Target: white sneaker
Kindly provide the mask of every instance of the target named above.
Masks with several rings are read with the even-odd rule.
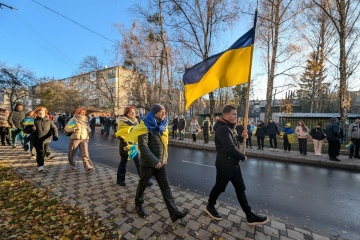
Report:
[[[277,152],[279,152],[279,150],[277,149],[274,150]]]
[[[43,172],[44,170],[44,166],[40,166],[39,168],[38,166],[38,172]]]
[[[271,148],[270,150],[272,151],[275,150]]]

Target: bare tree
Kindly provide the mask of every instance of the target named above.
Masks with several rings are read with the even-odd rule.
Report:
[[[36,81],[34,75],[31,71],[26,69],[20,65],[13,67],[7,67],[4,64],[0,70],[0,90],[5,98],[9,99],[11,110],[15,105],[15,104],[19,102],[27,106],[27,100],[29,92],[29,88],[31,85],[35,85]]]
[[[214,45],[215,36],[221,31],[229,27],[239,16],[239,7],[240,5],[238,0],[168,0],[167,11],[171,20],[168,25],[176,30],[173,39],[182,45],[183,49],[190,51],[200,60],[204,60],[208,58],[211,53],[214,54],[213,43]],[[209,92],[210,106],[210,115],[212,119],[214,115],[215,103],[214,94]]]
[[[359,23],[360,11],[360,1],[342,0],[331,0],[325,1],[313,0],[313,2],[323,10],[330,19],[337,32],[339,39],[338,38],[339,48],[339,62],[337,66],[340,77],[339,81],[340,83],[339,90],[340,112],[341,119],[345,120],[347,117],[347,111],[350,107],[350,99],[347,92],[347,84],[348,80],[355,70],[359,66],[360,62],[356,56],[355,52],[357,52],[356,45],[360,33],[357,28]]]
[[[296,17],[301,9],[296,5],[296,1],[290,0],[263,0],[260,2],[259,15],[259,22],[258,26],[257,39],[260,46],[264,50],[267,73],[267,88],[265,112],[265,117],[264,121],[267,122],[270,117],[272,117],[272,104],[274,84],[275,78],[279,76],[286,76],[295,79],[296,73],[295,69],[302,64],[300,61],[292,61],[300,52],[300,48],[297,44],[299,38],[294,27]]]
[[[77,73],[80,74],[84,72],[89,72],[96,71],[102,69],[102,62],[101,64],[96,56],[92,56],[88,55],[89,56],[86,56],[81,60],[79,64]]]

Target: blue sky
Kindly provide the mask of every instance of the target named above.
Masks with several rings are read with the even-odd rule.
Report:
[[[104,1],[96,0],[64,0],[60,1],[30,0],[0,0],[0,3],[8,5],[18,10],[12,10],[5,7],[0,8],[0,62],[4,63],[8,66],[14,66],[19,64],[26,68],[31,70],[39,77],[53,77],[57,79],[69,77],[77,68],[80,61],[87,55],[94,55],[98,57],[103,64],[111,66],[111,60],[113,56],[111,52],[113,42],[95,34],[40,5],[41,4],[51,9],[105,37],[113,41],[120,39],[120,36],[111,24],[117,22],[126,25],[131,24],[131,15],[128,11],[129,7],[136,1],[120,0],[108,0]]]

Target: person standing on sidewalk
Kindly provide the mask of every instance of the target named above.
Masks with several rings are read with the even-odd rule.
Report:
[[[261,120],[259,120],[257,125],[255,135],[257,138],[258,150],[263,150],[264,148],[264,139],[267,134],[266,128],[263,121]]]
[[[179,139],[177,140],[184,140],[184,135],[186,126],[186,122],[183,115],[181,115],[179,121],[178,125],[179,135]]]
[[[34,124],[28,126],[31,127],[31,132],[30,134],[32,138],[34,147],[36,151],[36,159],[39,173],[44,171],[44,160],[46,153],[46,144],[50,144],[52,137],[53,141],[58,141],[58,130],[53,121],[48,118],[48,110],[44,107],[38,107],[33,111],[34,120]]]
[[[210,118],[208,117],[207,116],[203,122],[203,129],[204,143],[208,143],[209,141],[212,129],[212,126],[210,122]]]
[[[172,138],[175,139],[177,138],[177,134],[179,121],[177,117],[178,116],[174,116],[172,123]]]
[[[314,147],[314,151],[316,156],[321,156],[322,149],[322,145],[325,138],[326,138],[324,129],[322,129],[322,124],[321,122],[317,124],[316,127],[311,130],[310,134],[313,139]]]
[[[331,161],[335,161],[339,162],[342,161],[337,158],[337,157],[339,154],[341,146],[340,143],[340,130],[338,124],[338,119],[335,117],[334,117],[330,119],[330,123],[327,124],[326,128],[326,132],[328,143],[328,150],[329,160]]]
[[[15,105],[14,111],[11,112],[9,117],[8,120],[10,127],[14,129],[11,133],[12,139],[12,147],[15,148],[16,148],[16,144],[17,136],[23,129],[22,122],[25,117],[25,113],[23,110],[23,105],[19,103]]]
[[[239,161],[246,161],[247,157],[241,153],[237,143],[236,136],[235,127],[237,116],[236,106],[228,105],[223,108],[222,114],[223,118],[219,119],[215,124],[214,128],[215,132],[216,160],[215,164],[216,168],[216,182],[210,193],[207,205],[205,209],[206,213],[212,218],[216,220],[222,220],[222,215],[215,209],[216,202],[221,193],[225,191],[227,184],[231,181],[235,189],[236,195],[242,209],[246,213],[247,224],[252,225],[265,224],[268,220],[268,218],[254,213],[248,203],[245,191],[246,189],[240,168]],[[247,130],[242,133],[243,138],[247,138]]]
[[[193,142],[196,142],[197,138],[197,133],[199,132],[200,128],[200,127],[196,118],[194,117],[193,117],[190,123],[189,130],[192,135]]]
[[[274,119],[270,118],[266,127],[269,138],[270,145],[271,149],[269,150],[274,151],[272,150],[278,151],[277,148],[277,135],[281,135],[280,134],[277,124],[272,120]],[[273,144],[274,141],[274,146]]]
[[[68,161],[72,170],[76,170],[76,163],[74,158],[79,147],[83,163],[84,168],[87,173],[94,170],[94,168],[89,156],[88,145],[90,128],[87,119],[87,112],[85,108],[80,107],[76,111],[73,118],[69,120],[65,127],[65,132],[70,133],[70,139],[68,149]]]
[[[290,152],[291,150],[291,144],[295,142],[294,132],[293,128],[292,128],[290,123],[286,123],[284,128],[283,128],[281,133],[280,135],[283,139],[283,144],[284,152]]]
[[[140,178],[136,192],[135,203],[135,210],[140,217],[144,217],[147,215],[142,206],[144,202],[144,192],[151,177],[154,176],[159,186],[171,219],[174,222],[179,219],[184,218],[188,213],[188,211],[179,212],[177,208],[170,188],[166,170],[168,158],[168,121],[165,114],[165,107],[159,104],[154,104],[150,112],[146,116],[141,123],[135,126],[125,139],[126,142],[138,142],[138,146],[140,153],[140,164],[141,168],[140,173]]]
[[[359,154],[360,142],[360,116],[357,116],[354,123],[350,124],[348,131],[348,136],[351,140],[351,141],[354,145],[354,147],[351,147],[350,150],[349,158],[352,158],[353,156],[356,158],[360,158]],[[355,155],[354,153],[355,151]]]
[[[249,119],[247,127],[247,131],[248,137],[246,139],[246,148],[250,147],[251,150],[252,148],[252,140],[251,138],[253,133],[254,127],[254,125],[251,125],[251,121]]]
[[[296,134],[297,134],[299,146],[299,150],[300,154],[307,155],[307,141],[308,133],[309,129],[308,128],[303,121],[299,121],[298,124],[298,125],[295,130]]]
[[[8,122],[8,116],[9,118],[10,111],[7,109],[0,108],[0,126],[1,142],[4,147],[6,145],[5,140],[8,145],[11,145],[10,138],[10,126]]]

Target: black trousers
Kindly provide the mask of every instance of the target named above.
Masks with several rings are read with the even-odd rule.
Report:
[[[350,156],[360,157],[359,156],[360,140],[360,139],[352,138],[351,139],[352,143],[353,141],[354,147],[350,148]],[[355,151],[355,155],[354,153]]]
[[[247,214],[251,213],[251,207],[249,206],[245,192],[246,188],[243,180],[241,170],[239,165],[233,166],[235,165],[230,165],[216,164],[216,182],[210,193],[209,199],[207,204],[214,207],[218,198],[222,192],[225,192],[227,186],[230,181],[234,187],[236,192],[237,198],[243,211]]]
[[[136,206],[141,206],[144,202],[144,192],[147,187],[149,181],[152,176],[154,176],[160,188],[162,195],[170,216],[175,215],[178,211],[178,210],[173,197],[172,194],[168,179],[167,174],[166,166],[161,167],[163,168],[157,169],[150,167],[141,167],[140,174],[140,178],[136,192],[135,203]]]
[[[335,158],[339,155],[341,144],[340,146],[340,141],[338,140],[328,140],[328,154],[330,158]]]
[[[128,159],[128,155],[121,156],[120,165],[119,163],[117,174],[117,183],[123,183],[125,182],[126,168],[127,163],[129,160]],[[139,158],[139,154],[137,154],[134,158],[135,159],[129,161],[133,161],[134,161],[137,171],[140,177],[140,171]]]
[[[291,149],[291,144],[290,144],[287,136],[285,135],[284,134],[283,141],[283,147],[285,151],[289,151],[290,153]]]
[[[172,132],[172,138],[177,138],[177,127],[175,130],[173,127]]]
[[[271,148],[275,148],[276,150],[277,146],[277,140],[276,135],[269,135],[269,139],[270,145]],[[273,144],[274,141],[274,146]]]
[[[2,144],[5,145],[5,139],[8,145],[11,145],[10,138],[11,138],[10,134],[10,130],[9,129],[11,128],[5,127],[0,127],[1,141]]]
[[[257,137],[257,143],[259,148],[263,149],[264,147],[264,137]]]
[[[204,135],[204,143],[208,143],[209,141],[209,134],[207,133],[202,134]]]
[[[33,141],[34,147],[36,151],[36,156],[37,166],[39,167],[44,165],[45,151],[45,144],[43,142],[35,141],[34,142]]]
[[[252,142],[251,137],[249,134],[248,137],[246,140],[246,144],[247,148],[248,146],[252,147]]]
[[[306,156],[307,152],[307,138],[298,138],[299,148],[299,150],[301,154],[305,154]]]

